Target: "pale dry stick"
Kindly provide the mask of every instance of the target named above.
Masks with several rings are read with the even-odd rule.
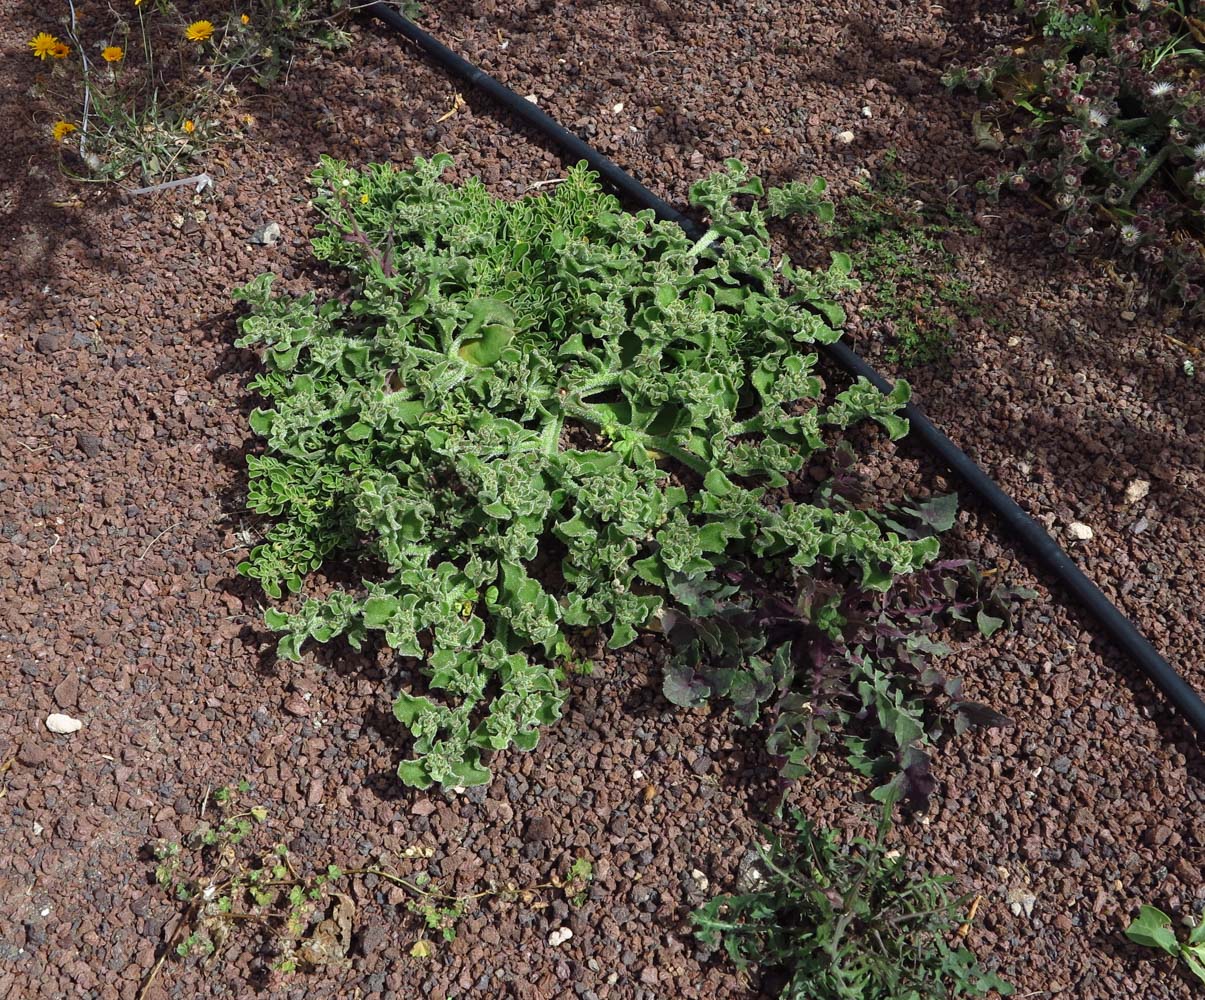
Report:
[[[1164,332],[1163,336],[1170,342],[1194,355],[1198,355],[1202,353],[1202,349],[1186,343]]]
[[[190,905],[185,917],[167,941],[161,954],[144,981],[135,1000],[144,1000],[155,981],[169,954],[173,952],[181,931],[191,928],[196,916],[195,911],[199,910],[199,904],[204,900],[199,896]]]
[[[285,70],[285,73],[283,82],[283,86],[287,88],[291,74],[291,70],[295,60],[295,56],[290,50],[289,60]]]
[[[960,939],[965,939],[969,933],[979,908],[985,898],[982,894],[977,894],[972,901],[969,907],[966,917],[964,921],[957,931],[957,937]]]
[[[436,119],[436,124],[441,123],[452,117],[465,106],[465,102],[461,94],[458,91],[454,96],[454,100],[451,109],[441,116]]]
[[[172,530],[183,525],[185,521],[179,521],[170,525],[161,532],[147,544],[141,554],[137,557],[136,561],[143,561],[150,550],[159,540]]]
[[[185,178],[142,187],[124,190],[127,195],[139,195],[158,192],[173,189],[178,187],[195,185],[196,193],[200,193],[207,187],[213,187],[212,178],[206,171],[202,173]]]
[[[15,754],[6,759],[0,766],[0,778],[2,778],[12,766],[16,760]],[[3,799],[7,794],[7,785],[4,784],[0,786],[0,799]]]
[[[77,18],[74,0],[67,0],[70,12],[70,23],[69,34],[79,53],[83,70],[84,94],[84,102],[79,141],[79,150],[81,158],[85,158],[86,152],[86,143],[92,99],[90,85],[90,65],[85,51],[77,35]]]
[[[203,819],[207,808],[212,787],[210,784],[207,783],[199,812],[199,818]]]

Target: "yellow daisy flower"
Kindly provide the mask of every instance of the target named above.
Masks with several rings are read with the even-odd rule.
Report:
[[[209,39],[214,34],[214,26],[209,20],[200,20],[192,23],[186,28],[185,35],[187,39],[194,42],[201,43]]]
[[[124,53],[122,47],[110,45],[104,48],[101,53],[102,57],[105,61],[110,63],[119,62],[123,59]]]
[[[62,44],[55,36],[45,32],[39,32],[28,43],[34,56],[43,60],[55,53],[56,47]]]
[[[57,59],[62,59],[67,57],[70,53],[70,47],[65,43],[58,40],[51,52],[52,56]]]
[[[241,24],[245,25],[249,24],[250,18],[248,14],[244,13],[240,16]]]
[[[52,135],[55,140],[60,142],[71,133],[77,130],[77,126],[64,120],[61,120],[54,123],[52,130]]]
[[[367,193],[360,195],[360,204],[368,204],[370,199],[368,194]]]
[[[192,134],[195,130],[195,122],[191,119],[186,119],[182,124],[182,129],[185,133]]]

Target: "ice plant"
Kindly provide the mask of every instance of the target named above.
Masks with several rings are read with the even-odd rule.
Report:
[[[185,35],[188,40],[199,43],[202,43],[209,39],[214,33],[214,26],[209,20],[198,20],[190,24],[185,31]]]
[[[73,132],[77,130],[77,126],[69,122],[62,120],[55,122],[52,128],[52,134],[54,139],[60,142]]]
[[[39,32],[28,43],[34,56],[43,60],[54,55],[57,47],[62,44],[55,36],[45,32]]]
[[[853,632],[908,598],[907,610],[932,604],[923,573],[906,596],[894,585],[922,570],[939,552],[935,532],[954,523],[949,498],[934,501],[920,530],[911,511],[886,516],[856,507],[835,493],[805,495],[811,459],[837,466],[826,437],[863,420],[876,420],[893,440],[905,434],[906,383],[885,396],[864,380],[825,396],[815,345],[835,341],[844,315],[833,297],[855,286],[845,254],[817,273],[772,258],[766,218],[804,212],[831,217],[821,181],[766,191],[738,160],[691,189],[691,201],[710,217],[712,230],[696,243],[673,224],[627,214],[582,164],[553,193],[512,202],[493,198],[476,179],[456,187],[439,179],[453,161],[442,154],[405,172],[384,164],[359,171],[325,158],[318,173],[316,256],[352,275],[352,303],[272,296],[270,274],[237,293],[250,307],[238,345],[262,349],[265,369],[253,383],[263,402],[248,418],[266,446],[250,456],[249,507],[275,521],[239,568],[275,599],[303,590],[305,579],[327,561],[350,560],[362,582],[265,613],[283,659],[300,659],[304,644],[344,637],[353,648],[378,637],[399,655],[421,661],[392,708],[415,742],[398,776],[413,786],[482,784],[490,778],[482,756],[512,746],[529,751],[562,710],[571,631],[600,628],[616,650],[656,622],[676,656],[663,678],[667,699],[681,706],[726,697],[744,724],[766,717],[776,759],[798,774],[826,731],[838,731],[855,704],[883,730],[872,753],[900,753],[912,787],[928,781],[922,745],[932,730],[922,686],[942,685],[944,698],[958,698],[953,679],[908,665],[893,674],[876,642],[899,642],[888,621],[872,637]]]
[[[101,54],[104,61],[111,63],[120,62],[124,56],[124,50],[119,46],[110,45],[104,48]]]

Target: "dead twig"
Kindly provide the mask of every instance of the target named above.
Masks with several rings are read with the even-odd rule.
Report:
[[[161,532],[147,544],[141,554],[137,557],[136,561],[143,561],[150,550],[159,540],[172,530],[183,525],[185,522],[179,521],[170,525]]]
[[[174,950],[182,931],[190,930],[193,924],[203,898],[199,896],[190,905],[184,917],[168,939],[159,957],[145,979],[135,1000],[144,1000],[159,974],[167,958]]]
[[[965,919],[957,931],[957,937],[960,939],[965,939],[969,932],[979,908],[984,898],[982,894],[977,894],[972,901],[970,905]]]
[[[452,117],[465,107],[467,103],[458,91],[454,96],[454,100],[451,109],[441,116],[436,119],[436,123],[441,123]]]

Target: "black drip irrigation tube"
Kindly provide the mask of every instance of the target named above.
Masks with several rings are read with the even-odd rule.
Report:
[[[1045,569],[1058,579],[1159,688],[1199,736],[1205,733],[1205,702],[1153,646],[1079,568],[1053,538],[912,403],[902,410],[914,435],[957,476],[999,517]],[[443,68],[465,79],[571,155],[584,161],[619,193],[640,206],[652,209],[659,218],[679,224],[694,240],[704,235],[704,228],[672,207],[539,108],[469,62],[383,2],[373,2],[361,9],[364,14],[376,18],[411,41]],[[892,390],[890,384],[843,341],[820,348],[848,373],[865,378],[886,394]]]

